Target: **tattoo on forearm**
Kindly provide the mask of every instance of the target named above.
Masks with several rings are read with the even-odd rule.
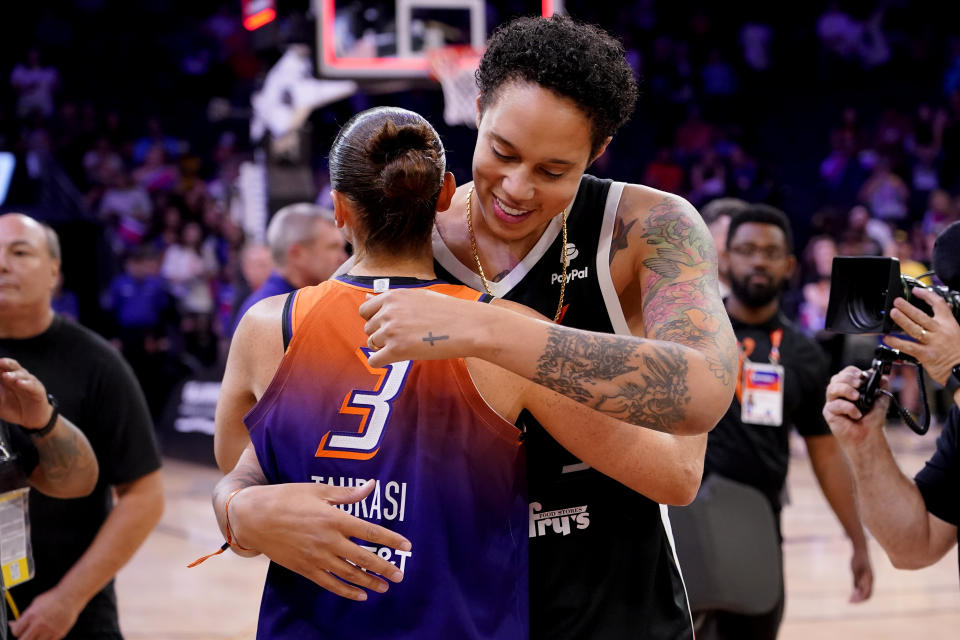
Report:
[[[608,413],[622,414],[627,422],[643,425],[659,431],[674,432],[677,424],[683,421],[687,404],[691,401],[687,384],[688,363],[680,347],[669,345],[659,348],[653,355],[643,354],[642,359],[646,372],[643,376],[645,385],[627,384],[619,394],[604,397],[594,405],[595,409]]]
[[[638,368],[627,364],[629,350],[624,343],[630,343],[626,340],[609,336],[600,338],[577,331],[550,326],[546,347],[538,361],[536,382],[581,402],[592,399],[593,394],[585,385],[604,380],[609,380],[625,373],[634,371]]]
[[[643,318],[648,338],[670,341],[696,349],[704,354],[712,373],[726,385],[732,384],[736,377],[737,360],[734,337],[725,311],[719,298],[716,272],[717,256],[705,228],[695,223],[679,202],[667,197],[663,202],[652,209],[645,222],[643,237],[657,252],[642,263],[650,272],[644,283]]]
[[[36,441],[39,465],[47,479],[52,482],[66,482],[72,474],[85,470],[96,463],[89,449],[81,444],[82,436],[76,428],[68,424],[62,423],[47,436]]]
[[[449,335],[434,336],[430,330],[427,336],[422,338],[422,342],[429,342],[431,347],[435,346],[435,341],[445,340],[449,339]]]
[[[586,333],[559,327],[550,327],[546,347],[538,361],[535,382],[610,415],[660,431],[672,432],[684,418],[687,405],[690,401],[687,384],[688,365],[681,347],[670,345],[657,346],[651,353],[649,342],[632,338]],[[642,369],[643,383],[617,381],[618,377]]]

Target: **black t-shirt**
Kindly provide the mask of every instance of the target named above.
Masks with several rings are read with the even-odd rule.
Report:
[[[955,405],[950,411],[941,433],[938,438],[936,451],[914,478],[924,500],[927,511],[943,521],[960,527],[960,457],[958,457],[958,431],[960,427],[960,411]],[[958,529],[958,543],[960,543],[960,529]]]
[[[831,434],[821,412],[825,401],[825,390],[829,379],[827,361],[819,346],[779,313],[767,323],[751,325],[730,318],[742,353],[753,363],[770,363],[771,335],[779,329],[783,330],[780,347],[780,363],[784,368],[783,426],[778,427],[742,423],[741,406],[736,396],[725,415],[708,436],[704,474],[715,473],[757,488],[767,496],[776,512],[781,511],[780,496],[786,477],[789,458],[789,427],[794,426],[803,437]]]
[[[99,463],[99,479],[93,492],[84,498],[66,500],[51,498],[36,491],[30,491],[31,538],[36,570],[34,579],[13,588],[11,594],[21,611],[27,608],[35,596],[52,588],[87,549],[112,508],[111,486],[130,482],[160,468],[160,460],[149,412],[142,392],[131,370],[115,349],[94,333],[60,316],[56,316],[50,327],[43,334],[27,339],[0,339],[0,357],[12,357],[44,383],[48,392],[57,398],[61,414],[82,430],[91,443]],[[68,638],[120,637],[112,580],[82,611]],[[32,439],[27,438],[24,457],[31,456]]]

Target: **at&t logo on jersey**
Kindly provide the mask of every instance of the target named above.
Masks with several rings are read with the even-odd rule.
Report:
[[[551,533],[565,536],[569,535],[574,529],[579,530],[585,529],[590,525],[588,505],[562,509],[542,513],[542,503],[534,502],[529,505],[529,537],[533,538],[547,535]]]

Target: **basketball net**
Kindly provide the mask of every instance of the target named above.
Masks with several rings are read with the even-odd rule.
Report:
[[[472,128],[476,128],[476,99],[478,91],[475,76],[481,53],[469,46],[458,45],[433,49],[427,52],[426,56],[428,60],[432,77],[440,82],[444,97],[444,121],[449,125],[466,125]]]

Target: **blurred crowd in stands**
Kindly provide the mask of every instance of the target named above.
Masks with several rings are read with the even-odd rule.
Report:
[[[0,150],[15,153],[19,168],[5,210],[18,209],[50,222],[64,237],[64,282],[57,308],[114,340],[134,366],[157,413],[174,382],[192,372],[222,366],[237,305],[270,274],[269,255],[249,242],[231,208],[240,162],[254,157],[245,119],[251,94],[290,39],[314,44],[307,2],[277,3],[291,15],[260,35],[242,30],[238,2],[159,3],[74,0],[56,11],[40,5],[4,45],[0,72],[7,81],[0,93]],[[716,198],[732,196],[782,207],[794,221],[801,267],[783,310],[829,349],[836,365],[863,356],[823,330],[833,255],[884,255],[900,257],[903,271],[917,276],[928,268],[933,237],[960,214],[960,38],[952,35],[933,2],[926,8],[905,1],[808,3],[785,13],[759,2],[724,4],[640,0],[628,3],[591,3],[567,0],[567,11],[619,34],[642,84],[641,107],[590,172],[682,194],[700,208]],[[412,87],[403,93],[355,96],[315,112],[309,122],[318,199],[327,198],[324,159],[335,129],[357,110],[379,103],[417,109],[435,123],[450,150],[449,159],[459,183],[468,180],[474,135],[468,129],[443,126],[440,90]],[[509,18],[522,2],[490,2],[487,19],[492,25]],[[225,99],[235,117],[210,118],[213,98]]]

